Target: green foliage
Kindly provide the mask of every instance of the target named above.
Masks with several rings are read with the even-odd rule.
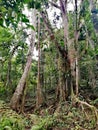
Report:
[[[17,117],[11,116],[9,117],[3,116],[0,121],[0,130],[6,130],[4,129],[10,130],[14,130],[12,129],[17,130],[24,130],[24,126],[21,121],[23,120],[18,118],[17,120]]]
[[[22,16],[22,20],[21,21],[25,23],[29,23],[29,19],[27,19],[27,18],[23,13]]]
[[[85,129],[90,130],[94,129],[96,126],[96,121],[93,114],[91,114],[89,110],[86,111],[85,107],[83,111],[81,111],[81,108],[74,107],[72,104],[63,105],[65,104],[63,103],[60,105],[59,103],[59,112],[57,107],[57,110],[54,111],[56,112],[51,115],[48,112],[48,110],[45,110],[43,111],[45,115],[44,116],[40,116],[31,114],[30,116],[30,120],[32,120],[33,124],[34,124],[31,129],[32,130],[43,130],[52,129],[50,128],[55,129],[63,129],[67,128],[65,129],[76,130]],[[88,112],[88,116],[87,114]]]
[[[7,92],[14,92],[17,85],[22,74],[23,73],[27,57],[28,46],[26,42],[27,35],[22,28],[19,23],[25,23],[25,29],[31,28],[32,30],[36,31],[33,25],[30,24],[29,18],[27,18],[25,14],[21,14],[25,3],[30,8],[35,8],[39,11],[42,11],[42,8],[44,8],[43,3],[49,2],[45,0],[16,0],[18,1],[12,0],[7,1],[5,0],[0,0],[0,6],[1,4],[0,13],[0,59],[0,98],[2,95],[10,97],[11,94]],[[78,45],[79,53],[78,51],[79,57],[79,61],[80,87],[79,89],[83,91],[84,88],[88,89],[89,86],[92,87],[92,81],[91,77],[93,73],[96,78],[97,74],[96,68],[97,64],[96,59],[96,55],[98,55],[98,48],[94,46],[97,45],[97,40],[89,9],[89,0],[83,2],[83,5],[81,5],[80,11],[77,17],[80,16],[79,20],[77,24],[82,24],[82,28],[79,28],[80,33]],[[50,129],[54,127],[58,129],[67,128],[73,130],[87,129],[90,130],[95,128],[96,122],[93,115],[91,115],[89,111],[81,111],[81,106],[71,106],[70,104],[63,106],[61,106],[60,111],[52,113],[51,116],[49,113],[44,116],[40,116],[36,115],[31,118],[26,120],[27,126],[33,124],[31,130],[45,130]],[[40,75],[44,77],[42,87],[44,86],[45,92],[45,96],[49,94],[46,94],[47,90],[55,90],[59,83],[58,83],[60,76],[58,72],[58,53],[57,49],[54,45],[54,41],[50,43],[50,39],[48,37],[47,29],[44,29],[43,23],[41,23],[41,32],[42,30],[41,41],[41,53],[44,53],[44,55],[41,59],[41,70]],[[24,130],[24,120],[22,116],[6,108],[6,113],[5,110],[5,104],[1,103],[0,106],[1,107],[0,112],[0,130],[8,129],[9,130]],[[33,102],[35,103],[35,96],[36,92],[37,78],[37,61],[33,60],[30,75],[28,81],[27,87],[28,87],[26,104],[29,100],[34,99]],[[69,36],[69,40],[72,39],[74,43],[74,35],[76,21],[74,12],[68,12]],[[55,37],[59,44],[62,50],[64,49],[64,33],[63,28],[59,29],[55,28],[57,29],[53,30]],[[9,74],[8,69],[8,65],[10,58],[11,62],[10,77],[12,82],[12,86],[9,85],[5,87],[8,74]],[[17,45],[19,46],[15,51],[11,59],[12,49]],[[98,86],[93,90],[96,96],[98,94]],[[98,102],[98,98],[92,103],[96,106]],[[29,102],[30,108],[32,105],[32,101],[31,104]],[[53,101],[55,96],[53,92]],[[88,115],[88,119],[86,116],[84,115]],[[93,48],[90,46],[94,45]],[[85,52],[82,54],[83,50]],[[42,44],[44,42],[46,44]],[[87,114],[84,113],[87,112]]]
[[[32,0],[24,0],[25,3],[29,5],[28,6],[29,8],[33,8],[40,9],[41,7],[41,2],[43,1],[39,0],[40,1]]]
[[[93,101],[93,103],[94,105],[98,105],[98,98]],[[97,90],[97,94],[98,94],[98,90]],[[98,88],[97,88],[98,89]]]
[[[92,37],[90,38],[95,42],[96,42],[96,37],[97,39],[96,34],[94,28],[94,23],[93,22],[91,13],[89,8],[90,4],[91,3],[87,0],[88,1],[84,1],[82,6],[81,9],[80,14],[81,20],[84,20],[84,23],[81,29],[83,29],[81,31],[81,35],[79,35],[83,37],[84,34],[90,36],[88,37]],[[93,43],[95,44],[97,43]]]
[[[53,127],[55,124],[55,118],[53,116],[49,115],[45,116],[44,118],[40,118],[39,122],[38,120],[39,123],[38,124],[33,126],[31,129],[32,130],[46,130]]]
[[[0,130],[24,130],[25,123],[25,119],[22,119],[24,118],[20,115],[19,115],[13,111],[9,109],[8,105],[6,104],[4,104],[6,103],[0,100]]]
[[[13,36],[11,33],[9,29],[5,28],[4,28],[0,26],[0,43],[3,42],[10,42],[12,40]]]
[[[6,95],[6,88],[4,87],[4,83],[2,82],[0,82],[0,95],[1,97],[5,95]]]
[[[35,29],[33,25],[27,24],[26,24],[28,28],[30,28],[35,31]]]

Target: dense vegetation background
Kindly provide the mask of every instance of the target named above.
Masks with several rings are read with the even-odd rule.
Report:
[[[37,0],[0,0],[0,130],[98,130],[98,1],[96,0]],[[35,52],[35,49],[38,57],[34,58]]]

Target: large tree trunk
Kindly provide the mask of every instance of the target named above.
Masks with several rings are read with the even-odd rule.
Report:
[[[70,39],[69,38],[69,28],[67,14],[67,0],[66,1],[60,0],[60,3],[62,16],[64,29],[64,36],[65,50],[67,49],[68,51],[68,58],[70,62],[69,63],[71,77],[70,82],[71,82],[71,86],[70,86],[73,93],[73,89],[75,89],[77,95],[78,93],[78,81],[77,80],[79,79],[75,77],[78,76],[78,67],[77,69],[77,73],[76,70],[76,62],[78,65],[78,62],[76,56],[77,55],[76,52],[74,45],[74,42]]]
[[[68,56],[67,51],[66,49],[62,48],[63,47],[59,45],[59,43],[55,37],[54,33],[52,31],[51,27],[49,25],[48,18],[45,17],[45,13],[43,13],[45,12],[41,13],[42,17],[44,20],[45,26],[50,36],[50,39],[54,42],[56,47],[58,51],[58,53],[60,57],[61,58],[57,60],[61,60],[58,62],[60,62],[58,66],[60,67],[58,67],[59,73],[59,75],[62,75],[61,77],[59,76],[59,83],[57,87],[56,94],[56,98],[58,99],[59,98],[61,100],[65,100],[66,96],[67,98],[68,93],[66,93],[67,87],[67,77],[68,79],[67,74],[68,73],[70,66],[70,64]],[[61,67],[62,69],[63,70],[60,69]],[[65,40],[66,42],[66,39]]]
[[[24,71],[20,80],[18,84],[11,100],[10,105],[12,109],[17,111],[17,109],[18,111],[20,106],[18,105],[22,105],[19,103],[21,103],[21,99],[24,92],[26,81],[27,78],[29,73],[30,73],[30,70],[32,61],[33,51],[35,43],[35,35],[36,33],[33,29],[32,31],[31,34],[32,32],[30,42],[29,51],[26,64],[24,70]],[[32,10],[32,18],[33,16],[32,23],[35,28],[36,26],[36,10],[34,10],[36,9]]]
[[[59,100],[61,101],[65,101],[68,95],[67,90],[67,83],[66,85],[67,79],[67,74],[66,76],[67,72],[66,68],[67,70],[67,68],[65,59],[62,58],[60,54],[59,55],[58,63],[58,67],[59,71],[58,69],[59,73],[59,86],[58,84],[59,88],[58,90],[59,92]]]

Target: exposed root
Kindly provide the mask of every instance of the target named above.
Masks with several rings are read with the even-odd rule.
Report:
[[[96,124],[98,124],[98,111],[96,107],[92,105],[91,105],[88,103],[84,101],[79,100],[74,94],[73,99],[74,103],[78,103],[79,105],[79,107],[80,105],[82,109],[88,119],[90,118],[88,117],[86,112],[84,108],[85,106],[89,108],[90,108],[90,109],[92,113],[93,115],[94,113]]]

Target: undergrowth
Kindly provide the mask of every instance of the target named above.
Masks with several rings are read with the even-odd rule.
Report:
[[[23,116],[18,114],[10,109],[8,106],[9,105],[4,103],[6,102],[0,101],[0,130],[23,130],[26,128],[24,126],[25,120]]]
[[[2,101],[0,101],[0,130],[94,130],[98,127],[96,123],[95,117],[91,110],[89,108],[85,107],[85,112],[78,105],[78,108],[76,103],[76,106],[73,106],[73,104],[67,103],[62,103],[57,105],[56,109],[52,106],[48,108],[47,109],[43,108],[42,109],[35,112],[34,114],[30,113],[26,113],[25,116],[24,116],[13,111],[8,107],[8,104],[7,104]],[[53,110],[54,108],[54,112]]]

